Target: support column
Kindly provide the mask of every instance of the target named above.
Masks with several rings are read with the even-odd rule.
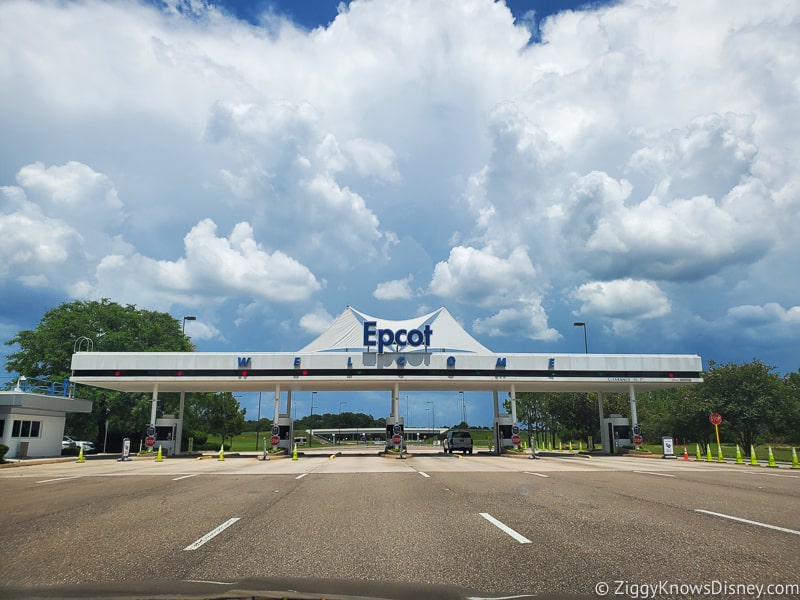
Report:
[[[606,446],[606,442],[607,434],[603,423],[604,415],[603,399],[602,392],[598,390],[597,394],[598,400],[599,422],[600,424],[601,442],[602,451],[605,452]]]
[[[157,415],[158,391],[158,384],[154,384],[153,389],[151,401],[151,408],[150,425],[155,426],[155,422]]]
[[[275,389],[274,412],[274,417],[273,426],[277,425],[279,419],[280,397],[280,385],[276,383]]]
[[[639,424],[636,406],[636,401],[635,388],[632,382],[629,386],[630,414],[631,412],[631,427],[635,427]]]
[[[511,384],[510,394],[511,400],[511,408],[512,424],[516,424],[517,422],[516,403],[516,399],[515,384]]]
[[[292,416],[292,400],[291,396],[292,392],[293,391],[289,390],[287,392],[287,413],[286,413],[290,421],[293,421]]]
[[[494,414],[495,418],[499,417],[499,410],[498,395],[498,391],[493,389]]]
[[[182,451],[182,436],[184,415],[185,399],[185,392],[181,391],[180,393],[178,421],[175,444],[174,449],[175,454],[180,454]]]
[[[399,384],[395,383],[393,388],[392,397],[392,402],[391,415],[395,418],[395,422],[399,422],[400,411],[399,408]]]

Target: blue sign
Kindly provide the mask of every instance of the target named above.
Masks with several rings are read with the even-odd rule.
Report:
[[[241,368],[249,368],[251,365],[251,357],[238,357],[238,367]]]
[[[394,331],[390,329],[376,329],[377,322],[373,321],[365,321],[363,324],[363,342],[365,347],[377,346],[377,353],[383,353],[384,347],[393,345],[418,347],[423,345],[426,347],[430,346],[430,338],[433,331],[427,323],[422,330],[416,329],[409,330],[401,329]]]

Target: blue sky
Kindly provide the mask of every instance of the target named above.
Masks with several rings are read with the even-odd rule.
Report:
[[[795,233],[800,206],[800,99],[800,6],[793,2],[647,0],[614,4],[472,0],[368,0],[348,2],[86,2],[0,2],[0,208],[0,334],[4,340],[36,324],[45,311],[67,300],[103,298],[198,319],[185,327],[201,351],[296,351],[318,335],[348,304],[376,316],[401,320],[445,306],[478,341],[498,352],[583,352],[583,331],[572,322],[586,321],[590,353],[691,353],[723,363],[761,359],[786,373],[800,365],[800,237]],[[384,395],[318,395],[316,411],[361,410],[383,417],[389,410]],[[421,423],[429,399],[436,398],[437,421],[450,425],[461,414],[458,397],[416,394],[407,400],[412,423]],[[491,411],[485,397],[466,398],[470,420],[487,425]],[[300,414],[308,413],[310,396],[296,398]],[[254,417],[255,396],[241,398]]]

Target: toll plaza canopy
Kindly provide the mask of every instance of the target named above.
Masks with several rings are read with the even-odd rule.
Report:
[[[444,307],[425,315],[405,320],[390,320],[369,316],[348,306],[320,336],[297,352],[186,352],[76,352],[72,358],[72,382],[126,392],[258,391],[272,389],[284,391],[314,390],[371,391],[402,389],[416,391],[511,391],[556,391],[615,392],[644,391],[702,382],[702,362],[699,355],[498,353],[489,350],[465,331]]]

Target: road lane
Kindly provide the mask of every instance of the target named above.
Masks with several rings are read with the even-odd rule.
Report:
[[[262,462],[255,459],[141,461],[127,464],[40,465],[0,471],[0,498],[5,508],[0,527],[4,543],[0,558],[0,581],[11,584],[158,579],[236,580],[256,576],[317,577],[454,584],[493,593],[592,592],[593,582],[613,579],[635,581],[706,581],[715,577],[733,582],[785,582],[798,571],[796,536],[696,512],[698,508],[791,528],[796,525],[800,479],[743,474],[736,465],[704,465],[691,462],[560,458],[539,461],[472,455],[461,459],[434,455],[400,460],[367,456],[320,456]],[[533,543],[520,544],[480,515],[489,514]],[[195,550],[183,549],[234,517],[239,520]],[[524,473],[535,468],[543,477]],[[673,474],[671,479],[647,473]]]

